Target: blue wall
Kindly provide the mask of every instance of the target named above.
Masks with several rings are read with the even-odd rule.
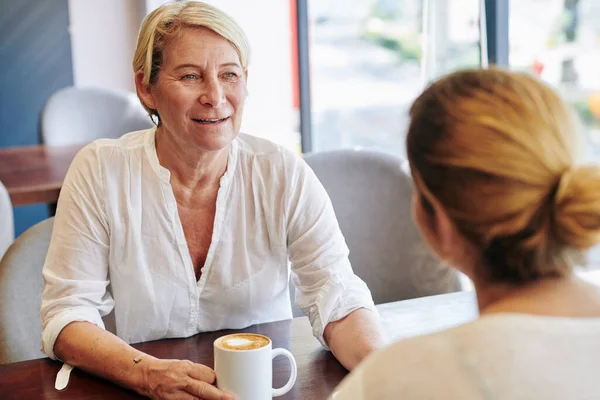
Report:
[[[72,57],[69,30],[68,0],[0,0],[0,147],[8,147],[39,144],[39,126],[40,114],[44,104],[51,94],[60,88],[73,85]],[[43,205],[15,207],[15,230],[17,235],[32,225],[48,216],[47,207]]]

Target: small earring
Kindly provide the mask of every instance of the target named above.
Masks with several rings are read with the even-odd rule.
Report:
[[[150,116],[152,121],[157,127],[160,126],[160,118],[158,113],[157,110],[153,109],[152,112],[151,116]]]

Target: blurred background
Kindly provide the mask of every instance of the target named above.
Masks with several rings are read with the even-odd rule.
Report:
[[[275,141],[298,152],[320,151],[341,148],[369,148],[403,156],[408,107],[424,86],[442,74],[464,67],[476,67],[494,63],[538,76],[560,90],[580,118],[585,136],[586,157],[595,161],[600,159],[600,0],[207,0],[235,17],[248,34],[252,51],[249,72],[249,94],[242,131]],[[96,87],[134,91],[131,63],[138,29],[144,16],[164,2],[160,0],[0,0],[0,142],[0,148],[39,144],[39,116],[44,103],[53,92],[65,86]],[[16,235],[47,216],[46,206],[32,205],[15,208]]]
[[[370,147],[396,154],[403,154],[403,133],[406,128],[408,106],[426,83],[441,75],[463,67],[481,66],[486,37],[480,19],[482,6],[478,0],[315,0],[308,2],[310,37],[311,99],[313,151],[345,147]],[[504,21],[492,21],[501,24],[508,24],[509,36],[497,38],[508,50],[508,54],[501,55],[512,69],[537,75],[558,89],[576,111],[585,126],[588,157],[600,158],[600,0],[512,0],[502,3]]]

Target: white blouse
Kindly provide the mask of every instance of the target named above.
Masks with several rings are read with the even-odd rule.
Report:
[[[342,318],[358,308],[375,310],[370,293],[364,282],[354,275],[348,259],[348,249],[340,230],[328,195],[312,171],[300,157],[268,141],[241,133],[232,143],[226,172],[220,180],[212,239],[205,263],[197,282],[170,182],[170,172],[159,164],[155,146],[155,128],[128,134],[118,139],[103,139],[86,146],[73,161],[61,190],[50,247],[43,269],[45,284],[42,300],[42,350],[52,359],[55,340],[62,329],[72,321],[87,321],[104,328],[102,317],[114,311],[117,335],[129,343],[174,337],[187,337],[200,332],[229,328],[238,329],[255,324],[292,318],[288,283],[290,278],[289,257],[292,278],[296,286],[296,302],[309,318],[316,338],[327,348],[322,334],[328,323]]]
[[[537,399],[553,400],[576,399],[600,399],[600,318],[573,318],[529,315],[525,314],[500,313],[486,315],[473,322],[437,333],[397,342],[372,354],[346,377],[329,400],[446,399],[477,400],[514,400]]]

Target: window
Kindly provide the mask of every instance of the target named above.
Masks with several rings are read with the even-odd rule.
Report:
[[[480,52],[479,0],[308,0],[310,38],[309,43],[311,84],[312,150],[317,151],[341,148],[369,148],[388,152],[402,156],[404,152],[404,136],[408,121],[408,107],[429,81],[458,68],[480,66]]]
[[[510,5],[510,63],[513,70],[525,71],[539,77],[556,88],[567,102],[573,107],[582,123],[585,145],[586,157],[595,161],[600,159],[600,26],[600,3],[596,0],[533,0],[523,1],[511,0]]]

